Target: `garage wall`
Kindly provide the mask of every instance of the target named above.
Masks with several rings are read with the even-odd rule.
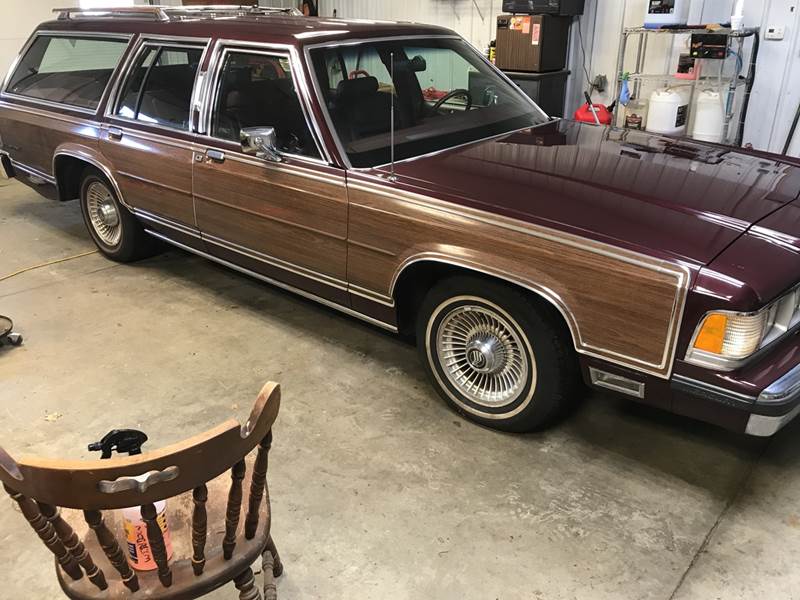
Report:
[[[783,41],[766,40],[761,36],[757,74],[744,134],[744,142],[753,144],[755,148],[781,152],[800,98],[800,2],[796,0],[746,0],[745,5],[745,25],[760,26],[763,32],[769,25],[783,25],[787,30]],[[641,24],[646,4],[645,0],[596,0],[597,8],[596,30],[598,34],[591,48],[587,48],[592,76],[601,72],[613,80],[618,50],[618,35],[623,25],[630,26]],[[728,21],[734,0],[705,0],[703,16],[705,22]],[[610,102],[612,89],[602,96],[604,102]],[[798,155],[800,139],[793,146],[793,154]],[[588,28],[585,22],[584,31]]]
[[[320,16],[332,17],[335,11],[339,18],[362,18],[366,19],[411,21],[441,25],[453,29],[482,51],[495,36],[496,16],[501,13],[502,0],[405,0],[401,1],[377,0],[320,0]]]
[[[40,23],[53,18],[52,9],[79,5],[77,0],[2,0],[2,19],[0,19],[0,74],[4,77],[10,65],[34,28]]]
[[[787,29],[784,41],[761,40],[758,71],[745,130],[745,143],[752,143],[756,148],[777,151],[781,150],[800,99],[800,0],[746,0],[745,5],[745,23],[749,26],[783,25]],[[376,0],[320,0],[321,15],[348,18],[404,20],[438,24],[455,30],[482,51],[495,36],[495,19],[502,9],[502,0],[406,0],[400,1]],[[623,25],[641,25],[647,0],[586,0],[586,14],[579,20],[586,53],[586,65],[590,78],[601,73],[614,80],[620,32]],[[569,113],[582,102],[582,94],[586,84],[577,27],[574,27],[570,52],[570,63],[573,74],[568,85]],[[728,21],[733,0],[699,0],[703,21]],[[608,92],[594,95],[596,100],[611,103],[612,83]],[[796,139],[790,153],[800,153],[800,139]],[[672,58],[660,58],[665,63]]]

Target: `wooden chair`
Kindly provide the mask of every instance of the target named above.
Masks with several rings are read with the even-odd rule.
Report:
[[[276,598],[274,580],[283,569],[270,535],[271,515],[267,482],[268,456],[272,439],[271,429],[279,410],[280,392],[278,384],[268,382],[261,390],[246,424],[242,426],[232,419],[200,435],[153,452],[106,460],[68,461],[27,458],[15,461],[0,447],[0,480],[27,520],[55,558],[58,581],[68,597],[81,600],[104,600],[157,598],[163,600],[197,598],[233,580],[241,600],[260,600],[251,566],[261,554],[263,561],[266,599]],[[140,505],[157,571],[133,571],[126,558],[124,532],[119,511],[100,512]],[[167,520],[173,547],[172,559],[168,560],[161,529],[156,520],[155,502],[167,499]],[[243,507],[245,512],[243,527],[238,527]],[[207,526],[217,518],[221,521],[218,527]],[[243,498],[243,488],[250,492]]]

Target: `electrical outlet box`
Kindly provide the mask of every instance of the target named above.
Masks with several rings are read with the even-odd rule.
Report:
[[[768,26],[765,31],[765,40],[783,40],[785,36],[785,26]]]

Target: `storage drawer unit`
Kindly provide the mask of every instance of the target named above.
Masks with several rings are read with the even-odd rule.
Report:
[[[565,68],[571,18],[546,15],[500,15],[497,19],[496,52],[496,65],[503,70],[527,72],[538,72],[557,71]]]

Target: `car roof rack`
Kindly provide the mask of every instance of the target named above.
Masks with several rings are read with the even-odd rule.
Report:
[[[116,18],[164,21],[187,19],[202,17],[227,16],[249,16],[282,15],[302,16],[302,12],[296,8],[264,7],[253,5],[211,5],[189,6],[142,6],[98,8],[85,8],[73,7],[52,9],[58,16],[58,20],[71,20],[85,18]]]

